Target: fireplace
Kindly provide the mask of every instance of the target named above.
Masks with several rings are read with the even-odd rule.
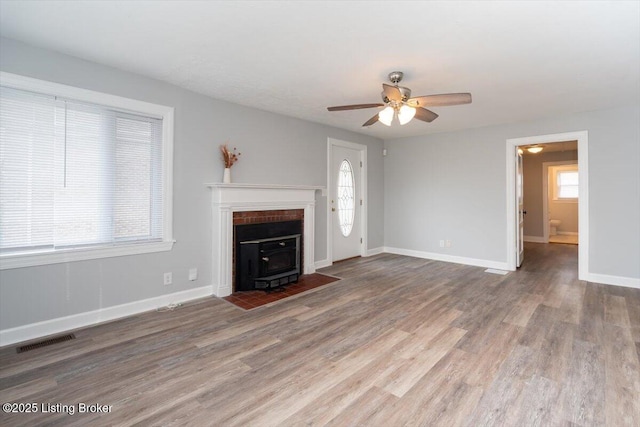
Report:
[[[301,242],[302,220],[288,221],[241,225],[234,226],[235,260],[235,291],[243,291],[259,289],[271,290],[275,288],[281,288],[287,284],[297,282],[301,272]]]
[[[234,244],[234,225],[253,223],[248,217],[254,217],[256,212],[271,212],[259,222],[269,222],[293,219],[294,218],[270,218],[293,210],[300,210],[302,214],[299,219],[303,219],[300,244],[300,274],[311,274],[315,272],[314,246],[315,216],[315,196],[317,191],[326,191],[323,187],[299,185],[238,184],[207,183],[211,191],[212,199],[211,211],[212,219],[212,267],[213,295],[220,297],[228,296],[233,292],[235,279]]]

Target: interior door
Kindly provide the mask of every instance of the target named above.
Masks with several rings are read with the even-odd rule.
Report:
[[[522,150],[518,147],[516,150],[516,196],[517,214],[516,218],[517,222],[516,245],[517,250],[516,261],[516,267],[520,267],[524,258],[524,243],[523,239],[524,233],[524,217],[525,213],[523,203],[523,163]]]
[[[330,197],[329,205],[331,210],[332,234],[332,261],[337,261],[362,255],[361,254],[362,237],[361,232],[361,208],[362,204],[361,183],[361,159],[359,150],[335,145],[332,147]]]

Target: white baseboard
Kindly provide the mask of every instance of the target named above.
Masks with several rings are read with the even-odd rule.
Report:
[[[68,316],[30,324],[8,329],[0,330],[0,346],[4,346],[50,335],[85,327],[112,320],[164,307],[172,303],[179,303],[213,295],[213,286],[202,287],[159,296],[147,299]]]
[[[574,235],[576,236],[580,234],[577,232],[559,231],[557,231],[557,234],[560,235]]]
[[[421,258],[467,265],[504,270],[510,270],[506,262],[499,262],[487,260],[463,257],[437,253],[433,253],[390,247],[384,247],[384,252]]]
[[[328,267],[332,265],[332,262],[327,259],[323,259],[325,260],[315,261],[315,268],[318,269]]]
[[[607,275],[592,273],[588,273],[586,280],[590,282],[599,283],[609,285],[621,286],[625,287],[634,288],[640,289],[640,279],[627,277]]]
[[[378,248],[374,248],[367,250],[366,255],[367,257],[376,255],[380,254],[384,252],[384,247],[376,247]]]
[[[328,267],[333,265],[333,262],[328,259],[323,259],[325,260],[316,261],[315,264],[315,268],[318,269]],[[377,247],[377,248],[370,249],[366,251],[366,257],[372,256],[383,253],[385,248],[381,247]]]
[[[541,236],[528,236],[524,235],[523,238],[524,242],[543,243],[549,243]]]

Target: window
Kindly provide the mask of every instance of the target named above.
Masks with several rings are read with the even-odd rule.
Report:
[[[577,165],[573,164],[572,165],[558,166],[554,166],[550,167],[551,175],[554,184],[553,187],[553,199],[557,201],[572,201],[574,202],[578,200],[579,192],[579,175]]]
[[[557,175],[557,179],[558,199],[573,199],[578,198],[578,171],[560,171]]]
[[[343,236],[348,237],[351,233],[353,226],[355,211],[355,196],[353,170],[349,161],[345,159],[341,164],[339,170],[337,194],[338,206],[338,218],[341,232]]]
[[[172,244],[171,227],[171,163],[173,110],[170,108],[2,73],[0,89],[0,266],[4,269],[85,259],[169,250]]]

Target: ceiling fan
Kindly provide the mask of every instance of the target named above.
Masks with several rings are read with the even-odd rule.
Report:
[[[393,71],[388,76],[390,81],[394,86],[383,83],[383,88],[382,97],[383,103],[360,104],[328,107],[328,111],[339,111],[380,107],[386,107],[363,124],[363,126],[369,126],[379,121],[389,127],[396,116],[401,125],[406,124],[414,118],[427,122],[431,122],[436,119],[439,115],[423,107],[448,106],[472,103],[471,93],[455,93],[432,95],[416,97],[411,98],[411,89],[397,85],[403,79],[403,72],[397,71]]]

